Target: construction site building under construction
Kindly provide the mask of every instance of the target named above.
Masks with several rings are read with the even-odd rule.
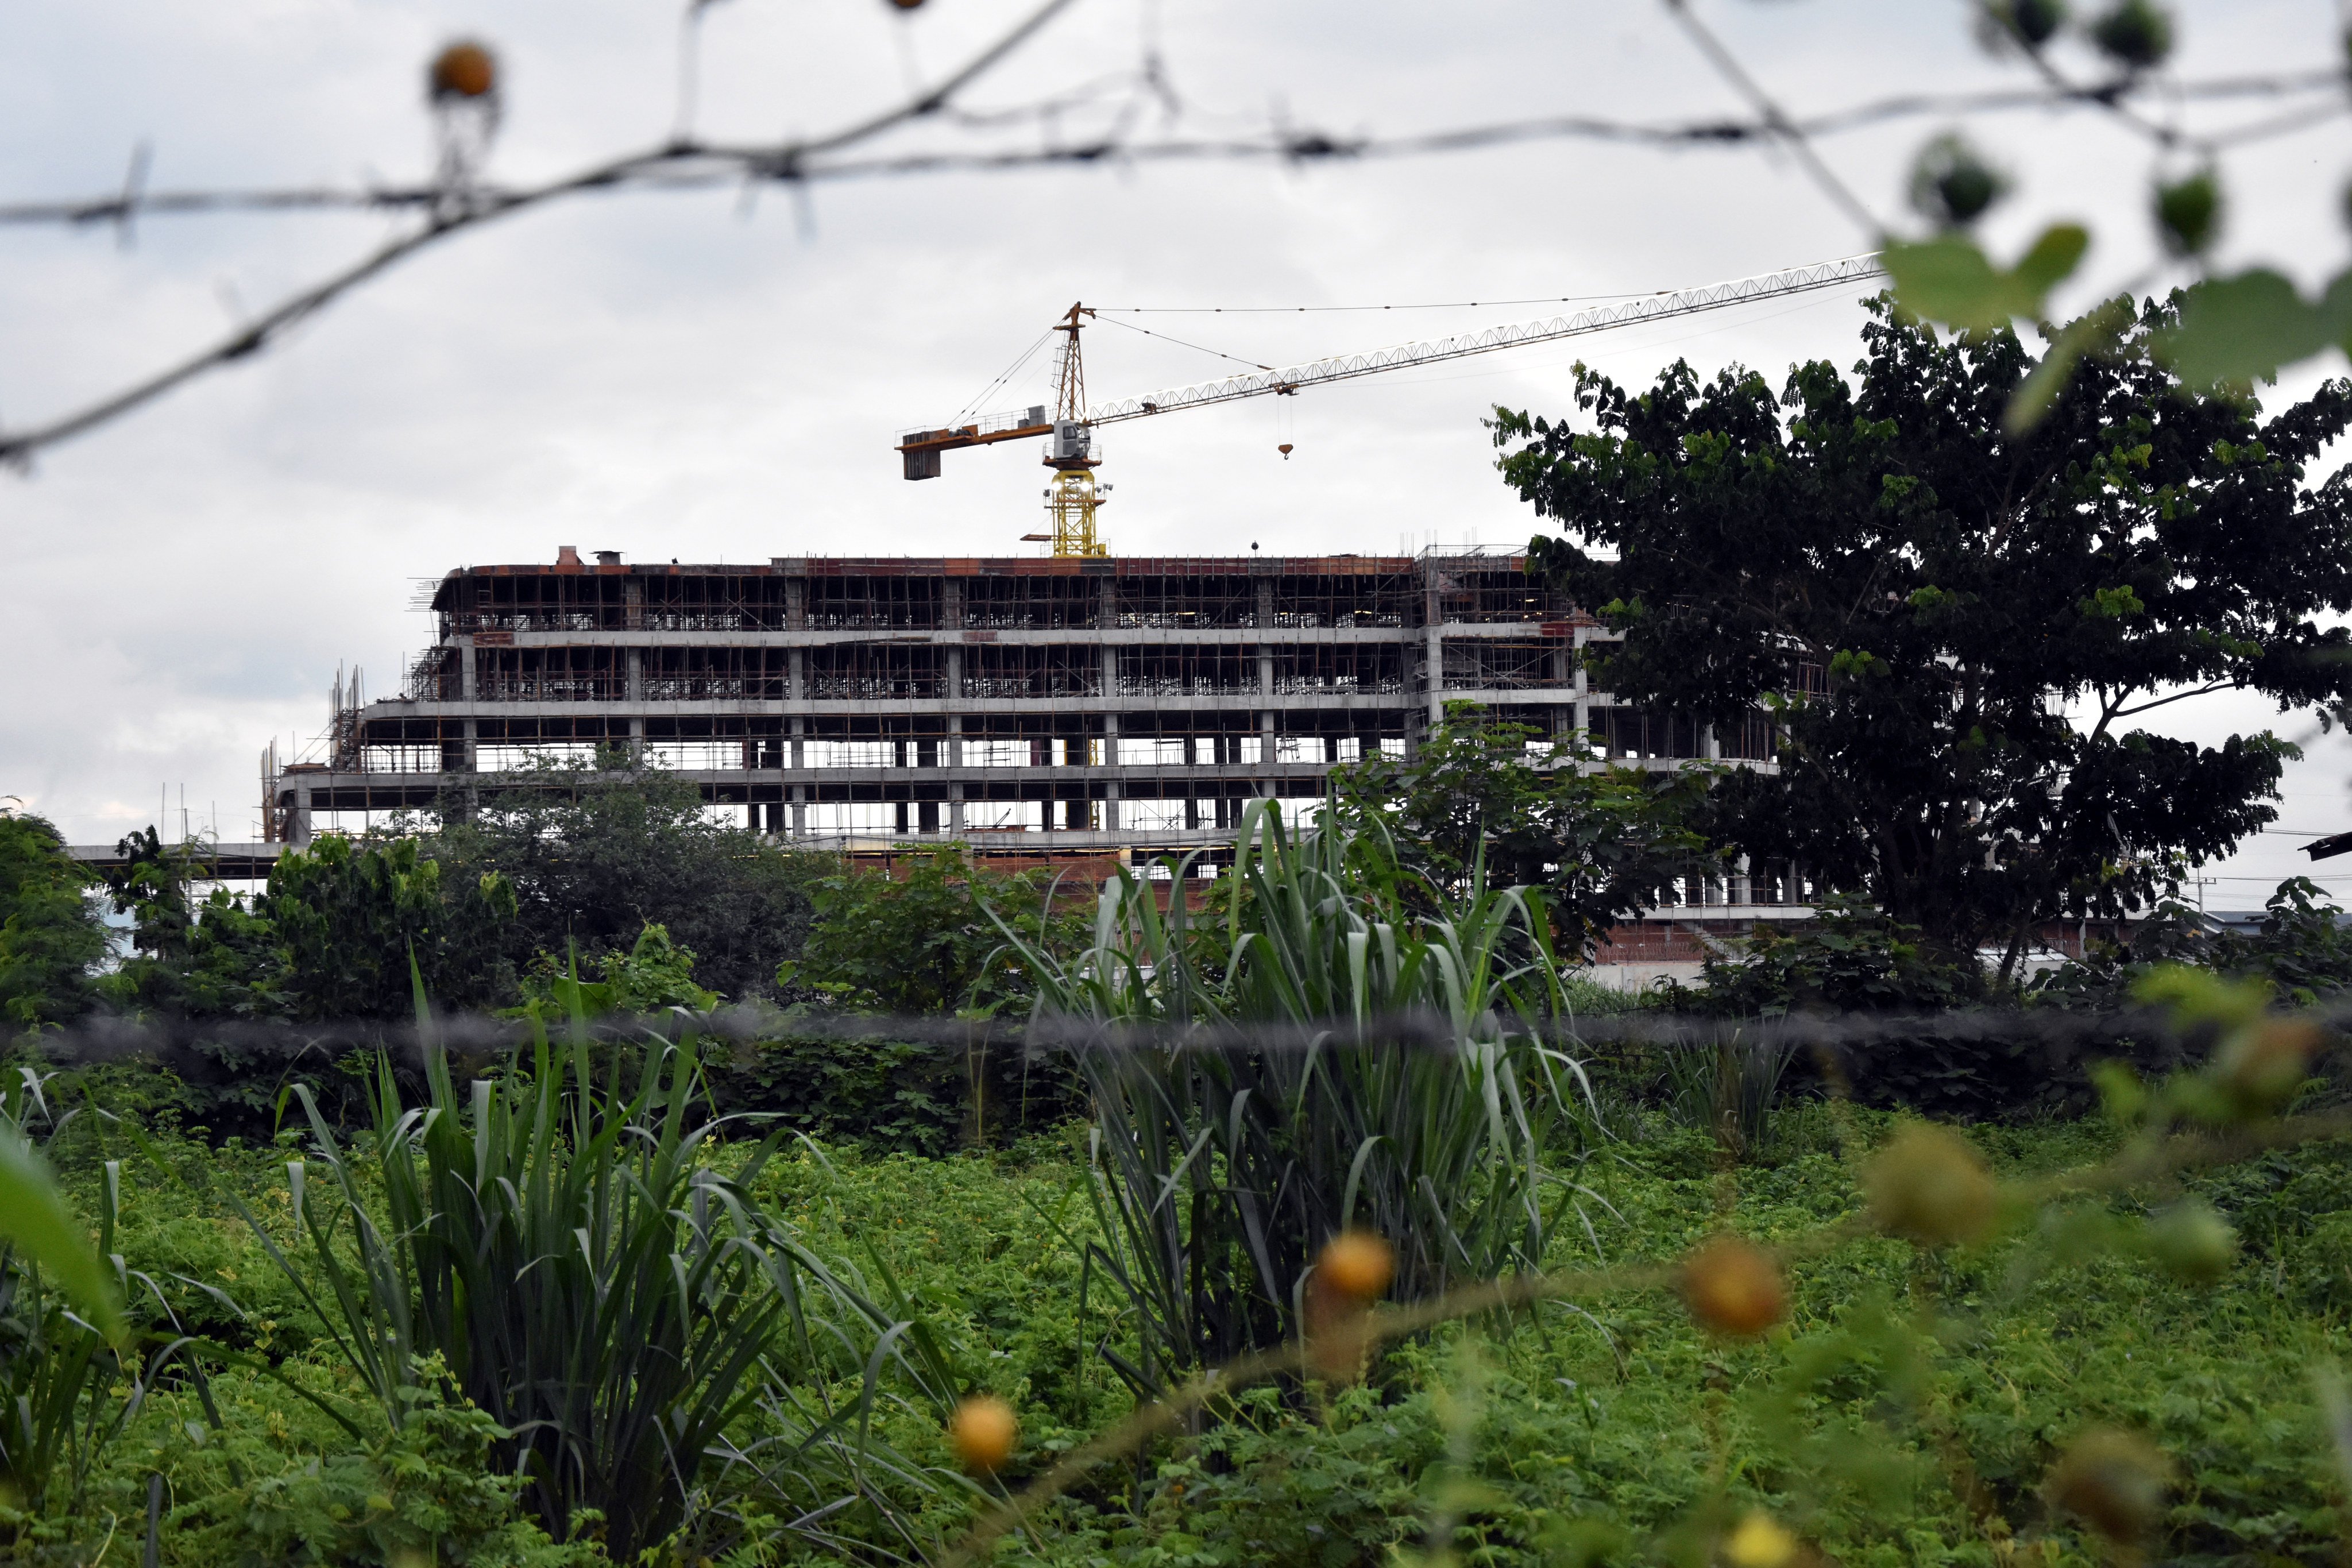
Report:
[[[268,833],[285,842],[445,802],[538,761],[620,748],[692,783],[747,826],[807,845],[866,855],[913,843],[965,839],[994,855],[1138,855],[1228,844],[1245,802],[1270,797],[1297,815],[1324,795],[1328,771],[1376,751],[1407,756],[1457,700],[1564,740],[1580,730],[1612,758],[1648,764],[1770,755],[1761,716],[1735,735],[1619,704],[1590,688],[1578,648],[1606,633],[1505,555],[1144,558],[875,559],[777,557],[765,565],[638,564],[563,548],[552,564],[466,567],[446,574],[430,597],[437,635],[396,697],[339,700],[325,753],[315,762],[265,765]]]

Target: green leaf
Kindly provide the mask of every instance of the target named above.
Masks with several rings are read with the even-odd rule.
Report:
[[[2082,357],[2116,342],[2130,326],[2132,319],[2127,298],[2113,300],[2063,328],[2042,361],[2016,388],[2003,415],[2003,428],[2013,436],[2036,426],[2072,376]]]
[[[2332,287],[2326,305],[2316,307],[2304,300],[2289,279],[2272,269],[2254,269],[2236,276],[2202,280],[2184,292],[2179,323],[2158,335],[2156,351],[2187,384],[2201,388],[2273,379],[2280,368],[2316,354],[2341,333],[2341,322],[2329,319],[2342,310],[2338,300],[2352,291]]]
[[[2043,231],[2011,270],[2011,276],[2042,295],[2072,275],[2088,250],[2090,236],[2081,225],[2057,224]]]
[[[1973,241],[1955,234],[1919,243],[1890,242],[1882,252],[1882,262],[1895,283],[1897,304],[1913,315],[1962,331],[1995,330],[2020,317],[2040,317],[2048,291],[2073,272],[2088,248],[2088,233],[2077,225],[2055,225],[2043,233],[2011,269],[1997,268]]]
[[[124,1325],[114,1288],[94,1247],[70,1216],[45,1162],[19,1134],[0,1130],[0,1237],[16,1246],[28,1260],[47,1271],[62,1290],[110,1341],[121,1342]]]

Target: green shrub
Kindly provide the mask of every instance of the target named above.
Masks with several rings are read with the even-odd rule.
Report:
[[[108,938],[87,893],[89,877],[67,853],[62,837],[46,818],[0,808],[0,1023],[11,1031],[51,1025],[80,1015],[91,1001],[90,971],[107,951]]]
[[[845,1432],[827,1384],[874,1353],[857,1409],[871,1412],[879,1362],[888,1358],[934,1403],[950,1396],[955,1379],[925,1325],[883,1310],[765,1211],[746,1187],[774,1148],[772,1137],[725,1173],[714,1161],[723,1123],[688,1121],[701,1093],[692,1046],[648,1042],[632,1090],[594,1077],[584,1043],[556,1056],[541,1032],[532,1053],[500,1079],[477,1079],[462,1100],[438,1049],[427,1050],[425,1106],[405,1107],[387,1063],[376,1067],[372,1136],[349,1152],[301,1088],[312,1135],[310,1160],[289,1166],[290,1211],[302,1240],[300,1267],[247,1205],[237,1205],[389,1426],[398,1430],[433,1375],[423,1358],[440,1357],[454,1385],[505,1432],[493,1440],[501,1463],[527,1478],[529,1500],[553,1538],[570,1540],[584,1510],[593,1510],[608,1550],[624,1562],[679,1527],[706,1465],[754,1413],[782,1426],[795,1460],[782,1485],[829,1489],[793,1499],[801,1508],[889,1510],[861,1479],[874,1455],[865,1420]],[[310,1161],[326,1178],[310,1195]]]
[[[1567,1121],[1578,1068],[1535,1043],[1565,1008],[1547,918],[1535,894],[1475,887],[1441,917],[1408,924],[1395,891],[1402,878],[1385,841],[1330,828],[1288,839],[1269,805],[1249,808],[1221,919],[1194,922],[1180,895],[1162,911],[1150,886],[1123,872],[1101,891],[1093,945],[1066,960],[1023,947],[1039,990],[1038,1021],[1104,1026],[1074,1052],[1092,1094],[1104,1194],[1094,1252],[1141,1325],[1142,1362],[1115,1363],[1142,1391],[1215,1362],[1297,1337],[1299,1293],[1314,1258],[1332,1236],[1361,1226],[1396,1245],[1398,1295],[1406,1300],[1436,1295],[1451,1282],[1535,1267],[1562,1198],[1547,1162]],[[1118,1039],[1115,1026],[1213,1026],[1229,1023],[1293,1027],[1305,1035],[1276,1045]],[[1190,862],[1173,868],[1170,888],[1188,887]]]
[[[407,1398],[404,1419],[370,1440],[302,1458],[273,1439],[267,1422],[238,1425],[212,1436],[205,1459],[184,1466],[163,1526],[173,1563],[260,1568],[278,1564],[373,1564],[402,1568],[425,1563],[464,1563],[481,1568],[586,1568],[609,1559],[583,1544],[558,1545],[517,1504],[525,1479],[498,1462],[498,1451],[511,1435],[477,1409],[442,1397],[437,1369],[428,1365]]]

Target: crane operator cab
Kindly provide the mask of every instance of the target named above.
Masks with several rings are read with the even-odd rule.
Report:
[[[1049,465],[1087,462],[1091,455],[1091,426],[1085,420],[1061,419],[1055,421],[1049,448],[1045,460]]]

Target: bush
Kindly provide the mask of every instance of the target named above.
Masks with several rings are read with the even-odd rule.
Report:
[[[472,1406],[443,1397],[438,1368],[428,1366],[412,1393],[402,1424],[359,1446],[336,1445],[307,1460],[271,1441],[268,1424],[222,1432],[210,1444],[217,1457],[194,1467],[209,1485],[185,1475],[165,1521],[175,1563],[234,1564],[362,1564],[403,1568],[435,1561],[486,1568],[586,1568],[609,1560],[584,1545],[558,1545],[517,1506],[524,1478],[494,1462],[494,1449],[510,1435]]]
[[[88,1008],[91,998],[90,972],[108,950],[104,928],[86,892],[90,879],[68,853],[60,834],[45,818],[0,809],[0,1024],[15,1029],[37,1028],[74,1017]]]
[[[520,971],[545,953],[562,964],[575,952],[584,965],[629,949],[647,925],[663,926],[677,944],[698,955],[700,984],[739,1002],[765,994],[778,963],[796,957],[813,915],[810,888],[838,865],[828,858],[779,850],[759,836],[711,821],[696,786],[610,748],[593,762],[543,765],[480,780],[478,800],[445,798],[425,852],[458,881],[495,871],[516,889],[514,924],[499,952]]]
[[[1236,863],[1213,911],[1198,919],[1187,910],[1190,862],[1172,868],[1164,913],[1150,885],[1123,871],[1101,891],[1093,945],[1066,959],[1024,949],[1038,988],[1037,1020],[1107,1026],[1072,1053],[1091,1093],[1104,1177],[1093,1255],[1128,1297],[1141,1332],[1142,1361],[1120,1366],[1140,1392],[1231,1356],[1299,1338],[1301,1293],[1317,1254],[1333,1236],[1360,1226],[1396,1244],[1396,1294],[1408,1300],[1441,1294],[1449,1282],[1537,1267],[1559,1207],[1547,1162],[1570,1120],[1576,1066],[1538,1045],[1543,1028],[1567,1011],[1545,909],[1535,893],[1477,885],[1437,919],[1408,921],[1399,902],[1395,849],[1384,838],[1327,826],[1289,840],[1269,803],[1244,812]],[[1308,1036],[1271,1044],[1181,1038],[1188,1026],[1288,1025]],[[1119,1039],[1109,1026],[1165,1029],[1171,1038]]]

